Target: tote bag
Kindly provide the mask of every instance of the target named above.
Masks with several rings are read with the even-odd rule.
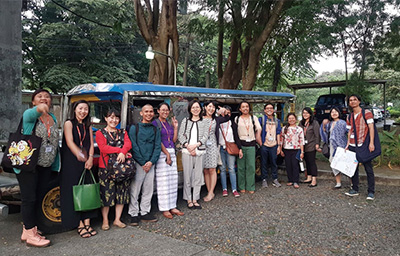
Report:
[[[74,207],[75,211],[87,211],[99,208],[101,207],[100,190],[99,183],[96,183],[92,171],[85,169],[82,173],[81,177],[79,181],[78,185],[73,186],[73,195]],[[89,171],[91,176],[91,181],[94,183],[89,184],[85,184],[85,176],[87,171]]]
[[[22,128],[23,120],[22,117],[16,132],[10,134],[6,150],[4,153],[1,164],[5,170],[13,172],[12,171],[14,167],[23,171],[34,171],[38,160],[42,138],[35,135],[36,122],[33,128],[31,135],[26,135],[22,134]]]

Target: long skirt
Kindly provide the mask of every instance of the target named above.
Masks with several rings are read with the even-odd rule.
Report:
[[[162,152],[161,153],[155,168],[156,184],[157,191],[158,205],[160,211],[168,211],[172,209],[176,208],[178,191],[178,176],[176,158],[175,152],[174,148],[166,148],[170,154],[172,162],[171,166],[166,163],[166,154]]]

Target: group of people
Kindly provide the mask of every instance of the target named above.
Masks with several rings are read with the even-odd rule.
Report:
[[[316,151],[321,151],[320,144],[321,139],[330,146],[330,161],[339,146],[354,151],[354,125],[358,128],[358,144],[362,143],[371,131],[373,119],[371,112],[365,111],[365,117],[361,115],[360,98],[354,94],[350,99],[350,105],[353,109],[354,118],[346,122],[340,119],[340,110],[332,107],[329,120],[324,120],[320,128],[310,108],[304,108],[299,126],[295,114],[289,113],[287,117],[288,124],[282,127],[279,119],[274,116],[274,105],[270,103],[265,104],[263,116],[258,118],[252,114],[250,104],[243,100],[239,105],[239,116],[231,118],[232,109],[228,106],[218,107],[215,101],[207,101],[202,104],[195,99],[188,103],[188,117],[181,121],[180,126],[174,117],[170,118],[171,107],[163,101],[157,108],[158,115],[155,119],[154,107],[149,104],[142,106],[140,113],[142,119],[140,123],[133,125],[127,130],[117,128],[121,120],[120,111],[111,108],[104,118],[107,124],[105,128],[98,130],[95,135],[100,154],[98,175],[102,205],[101,212],[103,219],[101,229],[105,231],[111,229],[108,216],[110,207],[115,206],[115,218],[112,225],[118,228],[124,228],[128,226],[120,220],[124,206],[129,204],[130,225],[137,226],[141,222],[156,222],[157,218],[151,213],[151,201],[154,191],[157,191],[158,207],[165,218],[172,219],[173,215],[182,216],[183,212],[177,208],[178,190],[178,177],[175,145],[178,140],[182,147],[183,185],[183,199],[187,201],[187,209],[203,209],[199,201],[201,188],[205,183],[208,193],[203,199],[206,203],[214,199],[217,179],[217,166],[221,163],[220,172],[223,198],[228,196],[227,173],[229,173],[232,195],[237,198],[242,193],[254,194],[255,190],[255,169],[256,145],[260,146],[262,174],[262,187],[268,187],[268,168],[271,168],[272,185],[280,188],[277,171],[277,156],[281,154],[285,159],[288,180],[287,185],[299,188],[299,161],[305,160],[307,170],[305,183],[310,183],[309,187],[317,187],[317,167],[315,161]],[[90,120],[90,106],[85,100],[74,101],[71,117],[65,122],[61,153],[58,148],[58,137],[57,120],[51,112],[51,95],[47,90],[39,89],[32,94],[32,107],[23,113],[23,134],[30,134],[34,131],[42,140],[38,162],[34,172],[25,172],[15,169],[21,190],[23,227],[21,240],[32,246],[43,247],[51,244],[37,228],[36,204],[46,191],[52,171],[61,171],[60,176],[62,223],[65,229],[77,229],[78,234],[85,239],[98,233],[90,226],[90,219],[97,215],[97,211],[74,211],[72,186],[77,185],[83,171],[93,167],[94,138]],[[116,162],[122,163],[132,156],[135,161],[136,173],[133,180],[116,180],[110,175],[109,160],[111,154],[116,155]],[[374,199],[374,177],[371,163],[364,164],[368,177],[368,199]],[[352,188],[347,194],[351,196],[358,195],[358,169],[352,179]],[[238,155],[230,154],[227,145],[234,142],[238,149]],[[340,173],[334,168],[333,172],[336,176],[336,189],[341,187]],[[373,150],[373,138],[369,148]],[[61,155],[61,169],[58,163]],[[234,169],[237,162],[237,175]]]

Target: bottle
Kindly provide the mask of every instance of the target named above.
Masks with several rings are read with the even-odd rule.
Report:
[[[300,167],[300,171],[303,172],[304,172],[305,168],[304,169],[304,165],[302,158],[299,163]]]

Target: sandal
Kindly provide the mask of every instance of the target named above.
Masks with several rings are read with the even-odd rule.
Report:
[[[187,206],[189,209],[193,209],[194,208],[194,204],[191,202],[187,204]]]
[[[202,209],[202,206],[197,202],[192,204],[194,205],[194,209]]]
[[[86,225],[83,227],[85,227],[88,232],[89,232],[91,236],[95,236],[97,233],[90,225]]]
[[[78,234],[83,238],[88,238],[92,236],[90,232],[88,231],[87,231],[86,227],[78,227],[77,230]],[[82,233],[82,231],[83,231],[86,230],[86,232]]]

